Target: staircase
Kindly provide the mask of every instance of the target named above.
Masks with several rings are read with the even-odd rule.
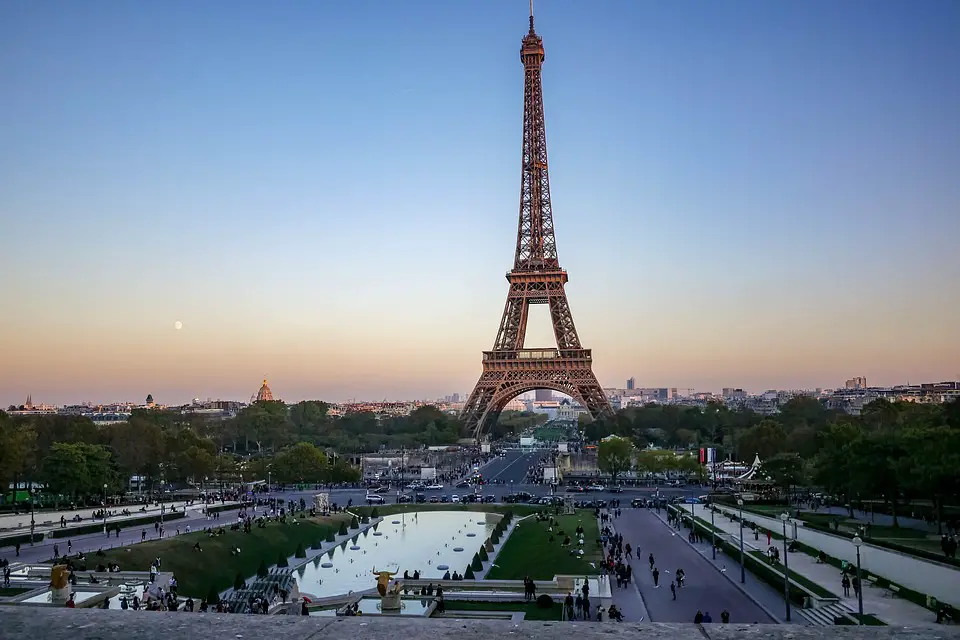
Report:
[[[794,609],[813,626],[834,626],[834,618],[838,617],[847,616],[854,613],[849,607],[841,602],[824,603],[821,607],[814,608]],[[850,620],[857,620],[852,615]]]

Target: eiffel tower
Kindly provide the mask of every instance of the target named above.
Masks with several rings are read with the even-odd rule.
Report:
[[[537,389],[551,389],[571,396],[582,404],[595,419],[613,412],[593,372],[591,351],[581,346],[564,288],[569,276],[559,265],[554,230],[549,186],[541,75],[541,68],[545,57],[542,39],[535,31],[531,0],[528,34],[523,38],[520,55],[524,68],[524,116],[519,224],[514,266],[506,275],[510,286],[498,334],[492,350],[483,352],[483,371],[461,414],[466,430],[478,439],[495,424],[505,404],[520,394]],[[548,304],[558,348],[523,348],[530,304]]]

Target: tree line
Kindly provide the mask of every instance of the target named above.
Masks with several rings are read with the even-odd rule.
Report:
[[[660,471],[668,469],[659,453],[638,453],[650,445],[671,448],[716,447],[718,460],[731,459],[749,463],[758,455],[765,475],[786,494],[796,486],[818,487],[846,503],[861,500],[880,500],[896,517],[899,504],[906,500],[929,500],[938,512],[944,504],[960,505],[960,399],[946,404],[895,402],[879,399],[866,405],[859,416],[829,410],[813,397],[796,397],[788,401],[775,416],[764,416],[743,410],[731,410],[719,403],[709,403],[705,408],[653,405],[622,410],[608,418],[592,422],[584,420],[582,426],[587,440],[598,441],[608,435],[617,435],[633,446],[629,464],[624,462],[624,445],[616,442],[600,447],[601,462],[610,470]]]

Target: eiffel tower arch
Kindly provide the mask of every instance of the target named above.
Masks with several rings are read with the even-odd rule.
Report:
[[[568,275],[559,265],[554,229],[549,184],[541,77],[541,68],[545,56],[541,37],[535,33],[531,9],[528,34],[523,38],[520,55],[525,75],[522,163],[519,222],[514,267],[505,275],[510,286],[498,334],[492,350],[483,352],[483,373],[469,397],[461,415],[467,429],[477,440],[494,424],[506,403],[520,394],[537,389],[549,389],[571,396],[586,408],[595,419],[613,412],[592,370],[592,352],[582,347],[565,292]],[[557,347],[525,348],[524,342],[529,310],[531,304],[548,304]]]

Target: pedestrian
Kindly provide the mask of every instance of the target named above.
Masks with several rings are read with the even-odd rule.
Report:
[[[700,624],[703,622],[704,618],[703,614],[699,609],[695,615],[694,622],[696,624]]]
[[[631,546],[628,542],[625,546],[625,550],[626,556],[628,559],[632,559],[632,548]]]
[[[20,544],[18,541],[15,545],[15,553],[16,557],[19,557],[20,555]],[[32,533],[31,536],[32,538]]]
[[[147,530],[143,529],[141,531],[141,542],[144,542],[146,538],[146,531]]]
[[[581,615],[583,610],[583,599],[579,591],[575,601],[575,617]]]
[[[59,545],[54,543],[53,552],[54,559],[59,558]]]
[[[706,612],[703,617],[703,623],[711,623],[713,622],[712,617],[711,617],[709,612]]]
[[[651,572],[652,571],[653,571],[655,563],[655,560],[652,551],[649,555],[648,559]]]
[[[676,594],[676,586],[675,582],[671,581],[670,587],[672,594],[672,599],[675,600],[677,599]]]
[[[72,553],[72,541],[68,539],[67,546],[68,551],[68,555]]]
[[[721,612],[721,621],[724,625],[725,624],[729,623],[730,619],[730,613],[726,610],[725,610]]]
[[[842,575],[841,584],[845,598],[850,596],[850,589],[851,583],[849,577],[845,574]]]
[[[658,570],[655,566],[652,572],[652,574],[655,588],[658,588],[659,574],[660,576],[659,568]]]

